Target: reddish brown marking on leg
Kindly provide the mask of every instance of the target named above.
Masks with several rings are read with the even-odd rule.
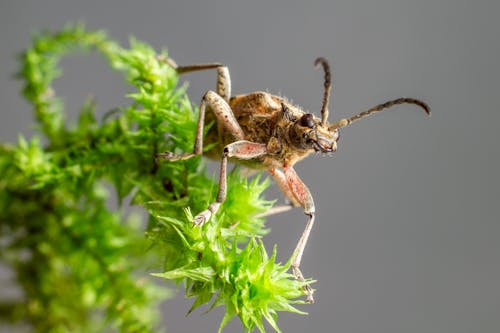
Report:
[[[225,151],[228,157],[236,157],[240,159],[250,159],[264,155],[267,151],[267,146],[264,144],[256,143],[244,140],[242,140],[230,144],[226,146]]]
[[[298,176],[295,171],[292,167],[287,167],[283,170],[285,175],[286,181],[289,187],[291,192],[295,198],[298,203],[303,207],[306,214],[315,212],[313,199],[311,194],[309,190],[305,184],[301,180]]]
[[[285,178],[292,194],[304,209],[304,213],[308,216],[308,221],[294,251],[294,257],[291,264],[292,270],[297,280],[304,281],[303,275],[299,267],[300,267],[301,262],[304,250],[314,223],[315,217],[314,213],[315,209],[314,202],[309,190],[305,184],[300,179],[292,167],[285,167],[283,171],[284,171]],[[307,297],[307,303],[313,303],[314,301],[312,288],[308,285],[304,285],[303,289]]]
[[[297,200],[289,186],[286,179],[285,175],[282,170],[275,168],[269,168],[269,172],[273,177],[275,181],[283,193],[286,199],[290,201],[290,203],[294,206],[300,206],[300,204]]]

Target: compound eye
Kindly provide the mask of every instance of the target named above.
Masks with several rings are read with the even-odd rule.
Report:
[[[315,124],[314,123],[314,118],[312,114],[305,114],[300,118],[299,123],[300,125],[304,127],[313,128]]]

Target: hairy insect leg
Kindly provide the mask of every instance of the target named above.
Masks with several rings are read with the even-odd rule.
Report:
[[[270,167],[269,172],[284,195],[286,199],[290,202],[290,206],[292,207],[296,207],[300,206],[300,203],[298,202],[291,189],[284,173],[281,169],[275,168],[271,168]]]
[[[210,217],[217,212],[221,204],[225,201],[227,192],[227,160],[231,157],[235,157],[241,159],[252,159],[263,155],[267,153],[267,149],[265,144],[249,142],[251,141],[241,140],[232,143],[225,146],[221,161],[220,171],[219,186],[217,197],[215,202],[211,203],[208,208],[200,213],[194,218],[193,223],[196,225],[201,225],[210,219]]]
[[[256,215],[256,217],[266,217],[282,213],[300,205],[291,191],[286,179],[285,175],[282,170],[273,167],[268,169],[269,172],[284,195],[288,203],[286,204],[274,207],[263,213]]]
[[[309,190],[296,173],[294,169],[290,167],[286,167],[284,170],[285,179],[290,191],[295,199],[301,206],[304,210],[304,213],[309,217],[305,228],[295,248],[291,265],[293,272],[296,278],[301,281],[304,281],[304,277],[299,267],[301,263],[303,253],[315,220],[315,208],[313,198]],[[314,301],[312,288],[307,284],[303,287],[306,294],[308,303],[313,303]]]
[[[229,71],[227,67],[219,63],[205,63],[180,66],[171,58],[159,56],[158,60],[162,61],[176,70],[178,74],[182,74],[187,73],[198,71],[213,69],[217,69],[217,94],[221,96],[228,103],[231,96],[231,83]]]
[[[217,118],[217,121],[223,129],[229,132],[238,140],[244,139],[244,134],[233,113],[229,105],[223,98],[213,91],[207,91],[203,97],[200,104],[199,118],[197,124],[197,129],[194,147],[192,153],[188,153],[177,155],[171,152],[158,153],[155,157],[171,161],[182,160],[188,159],[194,156],[202,154],[203,148],[203,130],[207,105],[208,105]]]

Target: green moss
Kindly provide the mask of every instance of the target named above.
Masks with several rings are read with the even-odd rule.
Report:
[[[197,116],[174,70],[157,59],[166,56],[166,50],[159,53],[146,44],[132,39],[129,48],[123,48],[99,31],[90,33],[81,25],[71,25],[55,33],[43,33],[35,37],[33,44],[21,57],[24,96],[33,106],[39,134],[30,139],[20,137],[17,145],[2,144],[0,151],[0,259],[11,267],[24,294],[23,298],[0,304],[0,319],[8,321],[25,321],[37,332],[97,332],[102,331],[157,332],[158,302],[168,297],[167,289],[156,284],[148,271],[156,271],[155,276],[185,284],[187,296],[195,299],[190,312],[202,304],[226,307],[226,313],[221,324],[221,330],[231,318],[238,315],[248,332],[255,328],[264,331],[264,319],[278,332],[277,311],[301,312],[292,306],[302,294],[301,284],[288,271],[290,263],[276,264],[276,251],[269,257],[261,241],[254,238],[265,235],[264,219],[255,217],[273,205],[261,196],[268,185],[268,180],[242,178],[237,171],[230,174],[228,181],[228,197],[217,215],[202,227],[192,227],[190,213],[202,211],[215,198],[216,182],[205,175],[203,161],[199,157],[184,161],[155,164],[154,154],[164,151],[191,151],[194,140]],[[127,94],[131,101],[129,105],[118,107],[99,120],[94,114],[95,104],[91,100],[83,105],[77,125],[70,126],[66,123],[62,101],[54,93],[51,84],[62,73],[57,63],[65,54],[78,50],[96,50],[106,58],[112,68],[123,73],[132,90]],[[131,205],[141,206],[149,215],[147,226],[134,214],[126,214],[123,209]],[[122,208],[112,211],[108,204],[108,188],[115,191]]]

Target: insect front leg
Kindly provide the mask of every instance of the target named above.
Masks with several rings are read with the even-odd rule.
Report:
[[[240,140],[225,146],[221,160],[219,184],[218,194],[215,202],[211,203],[208,208],[200,213],[194,218],[193,223],[196,225],[201,225],[207,221],[213,215],[217,212],[221,204],[225,201],[227,192],[227,158],[234,157],[241,159],[252,159],[263,155],[267,153],[267,148],[265,144],[251,142],[244,140]]]
[[[304,209],[304,213],[309,217],[305,228],[297,244],[293,254],[293,259],[291,265],[294,274],[297,279],[301,281],[305,281],[303,275],[299,267],[301,263],[303,253],[315,220],[315,208],[313,198],[309,190],[296,173],[292,167],[285,167],[283,171],[285,180],[289,190],[284,192],[286,196],[292,195],[297,203]],[[303,287],[306,294],[308,303],[313,303],[314,301],[312,288],[307,284]]]
[[[177,155],[171,152],[158,153],[155,157],[171,161],[182,160],[188,159],[194,156],[202,154],[203,148],[203,130],[205,118],[206,107],[208,105],[217,118],[217,121],[223,129],[231,133],[237,140],[241,140],[244,138],[244,134],[233,113],[227,102],[219,95],[212,91],[207,91],[201,101],[195,141],[192,153],[188,153]]]
[[[284,173],[281,169],[275,168],[273,167],[268,169],[269,172],[281,190],[285,197],[288,202],[288,204],[283,205],[274,207],[263,213],[256,215],[256,217],[265,217],[285,212],[295,207],[301,206],[295,197],[292,192],[289,186]]]

